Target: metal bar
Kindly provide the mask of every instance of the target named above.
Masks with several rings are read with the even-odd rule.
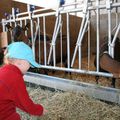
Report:
[[[106,6],[108,13],[108,47],[109,51],[108,51],[111,56],[111,45],[110,47],[111,43],[111,1],[109,0],[106,1]]]
[[[71,43],[70,42],[70,34],[69,21],[69,13],[67,13],[67,19],[66,17],[67,21],[67,67],[70,68],[70,59],[71,61],[70,57],[71,53],[70,55],[70,47],[71,49],[70,44],[73,44]]]
[[[34,56],[35,56],[35,45],[34,38],[33,25],[33,20],[31,18],[30,22],[31,26],[31,36],[32,44],[32,48]]]
[[[118,26],[118,27],[115,33],[114,37],[110,46],[111,46],[111,55],[113,59],[114,57],[114,48],[116,40],[117,37],[120,29],[120,22]]]
[[[63,43],[63,39],[62,34],[63,36],[62,29],[62,24],[61,22],[60,31],[60,46],[61,54],[60,52],[61,56],[61,66],[62,68],[63,56],[62,58],[63,52],[63,48],[62,50],[63,45],[62,47]]]
[[[99,49],[100,35],[100,20],[99,22],[100,19],[99,14],[100,16],[99,4],[99,0],[97,0],[96,4],[97,8],[96,12],[97,14],[96,22],[97,24],[97,32],[96,30],[97,36],[97,53],[96,58],[97,56],[97,62],[96,60],[97,64],[96,62],[97,73],[99,70]]]
[[[40,22],[40,18],[37,18],[37,21],[39,21],[39,27],[38,34],[39,46],[38,44],[39,48],[39,53],[38,51],[39,58],[39,62],[41,65],[41,47],[40,43],[41,45],[40,36],[41,35],[40,31],[41,33],[40,28],[41,30]]]
[[[49,8],[45,8],[41,9],[38,9],[33,11],[33,13],[46,11],[47,10],[52,10]]]
[[[88,27],[88,71],[90,68],[90,59],[91,53],[90,55],[91,51],[91,44],[90,39],[91,41],[90,36],[90,31],[91,33],[90,28],[90,10],[89,12],[88,10],[89,14]]]
[[[57,70],[69,72],[78,73],[91,75],[96,76],[97,75],[107,77],[112,77],[114,76],[110,73],[101,72],[93,71],[84,70],[80,69],[70,68],[63,68],[59,67],[55,66],[57,67],[51,66],[47,66],[41,65],[41,68],[49,69],[53,70]]]
[[[27,12],[19,13],[16,15],[16,17],[24,15],[29,14],[28,10]]]
[[[46,21],[45,20],[45,16],[43,16],[43,25],[44,37],[44,63],[45,67],[47,63],[46,60],[47,62],[46,53],[46,26],[45,25]]]
[[[72,9],[60,11],[60,14],[69,13],[78,12],[82,12],[83,8],[76,8]],[[31,16],[33,17],[31,18],[36,18],[40,17],[47,16],[55,15],[57,13],[55,12],[51,12],[49,13],[45,13]],[[111,6],[112,8],[119,7],[120,5],[120,3],[112,3]],[[29,19],[29,16],[25,17],[19,18],[16,18],[16,21],[25,20],[25,19]],[[91,11],[92,10],[96,10],[96,6],[88,6],[88,10]],[[106,5],[99,5],[99,9],[106,9]],[[10,20],[2,21],[6,23],[10,22],[14,22],[14,20],[12,19]]]
[[[27,24],[27,20],[24,20],[25,26]],[[27,31],[26,29],[25,34],[27,37]]]
[[[32,44],[32,48],[34,56],[35,58],[35,48],[34,35],[33,27],[34,27],[33,23],[32,14],[30,11],[30,5],[28,3],[27,7],[28,13],[29,11],[29,16],[28,16],[30,20],[31,28],[31,36]]]

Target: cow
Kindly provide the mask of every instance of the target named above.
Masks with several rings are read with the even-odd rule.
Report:
[[[40,60],[38,59],[41,58],[41,61],[40,64],[44,64],[44,37],[47,37],[46,38],[46,51],[47,49],[46,57],[48,61],[48,57],[51,45],[51,38],[52,40],[51,36],[48,36],[48,33],[46,36],[44,36],[42,32],[39,37],[38,34],[35,41],[34,40],[35,46],[35,57],[37,62]],[[31,36],[27,36],[25,35],[25,31],[30,29],[30,23],[29,23],[24,27],[19,26],[21,25],[17,25],[15,28],[11,27],[8,23],[6,26],[10,32],[11,29],[12,31],[12,37],[14,42],[21,41],[25,42],[27,44],[31,47],[32,47],[32,43]],[[61,55],[61,40],[60,42],[61,37],[60,34],[58,34],[56,42],[56,64],[61,62],[61,57],[62,57],[62,60],[64,61],[62,61],[65,67],[67,67],[67,37],[66,35],[62,35],[62,52],[63,50],[62,54],[63,52],[62,56]],[[70,40],[70,49],[72,52],[73,54],[73,52],[75,45],[76,41],[74,39],[74,42],[71,38]],[[51,65],[53,65],[53,57],[51,57],[50,64]],[[39,45],[41,46],[40,49],[41,57],[40,56],[39,51]],[[38,40],[39,38],[40,36],[40,41]],[[72,57],[72,56],[71,54],[71,59]],[[44,73],[47,74],[47,72]],[[31,69],[33,70],[32,67]]]
[[[107,35],[105,38],[104,36],[104,40],[100,43],[100,55],[99,53],[100,60],[99,58],[100,62],[99,61],[100,65],[99,70],[101,72],[110,72],[111,74],[111,70],[108,70],[111,68],[112,69],[114,64],[108,64],[111,66],[107,68],[107,69],[103,67],[106,66],[110,61],[109,60],[113,59],[113,58],[110,57],[110,55],[107,55],[106,59],[104,58],[104,54],[106,57],[106,54],[108,54],[108,39]],[[114,61],[120,62],[120,51],[119,53],[120,49],[120,40],[117,36],[114,49],[114,56]],[[113,75],[111,86],[115,88],[115,83],[116,79]],[[98,85],[98,82],[99,76],[96,76],[96,82]],[[96,56],[94,62],[95,68],[96,66]],[[111,35],[111,39],[113,40],[114,35]],[[105,61],[104,62],[103,64],[103,57]],[[113,71],[115,70],[114,68]]]

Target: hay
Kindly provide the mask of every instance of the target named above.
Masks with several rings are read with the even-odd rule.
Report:
[[[120,106],[107,104],[98,100],[92,99],[94,98],[89,97],[84,94],[77,92],[79,93],[69,92],[58,92],[60,91],[52,92],[47,90],[43,90],[39,88],[36,89],[28,88],[29,93],[32,99],[37,103],[39,103],[43,105],[48,111],[44,116],[38,117],[31,116],[19,110],[18,111],[21,115],[22,116],[22,120],[120,120]]]

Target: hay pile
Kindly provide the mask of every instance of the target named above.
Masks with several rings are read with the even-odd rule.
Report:
[[[22,117],[22,120],[120,120],[120,106],[116,105],[109,105],[103,102],[99,101],[80,93],[68,92],[58,92],[60,91],[52,92],[47,90],[43,90],[39,88],[36,89],[28,88],[29,93],[32,99],[37,103],[39,103],[43,105],[48,111],[44,116],[40,117],[29,116],[29,115],[19,110],[18,110]]]

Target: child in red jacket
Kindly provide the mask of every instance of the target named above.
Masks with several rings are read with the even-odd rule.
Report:
[[[6,60],[6,64],[0,68],[0,120],[20,120],[20,116],[19,115],[16,111],[16,107],[17,107],[28,113],[32,115],[37,115],[39,116],[43,114],[43,107],[42,105],[33,103],[33,102],[30,98],[27,92],[23,77],[23,76],[27,71],[30,67],[30,66],[35,67],[39,67],[41,66],[37,63],[35,61],[31,48],[24,43],[22,42],[17,42],[10,44],[7,48],[7,52],[5,56]],[[46,111],[45,109],[44,111]]]

